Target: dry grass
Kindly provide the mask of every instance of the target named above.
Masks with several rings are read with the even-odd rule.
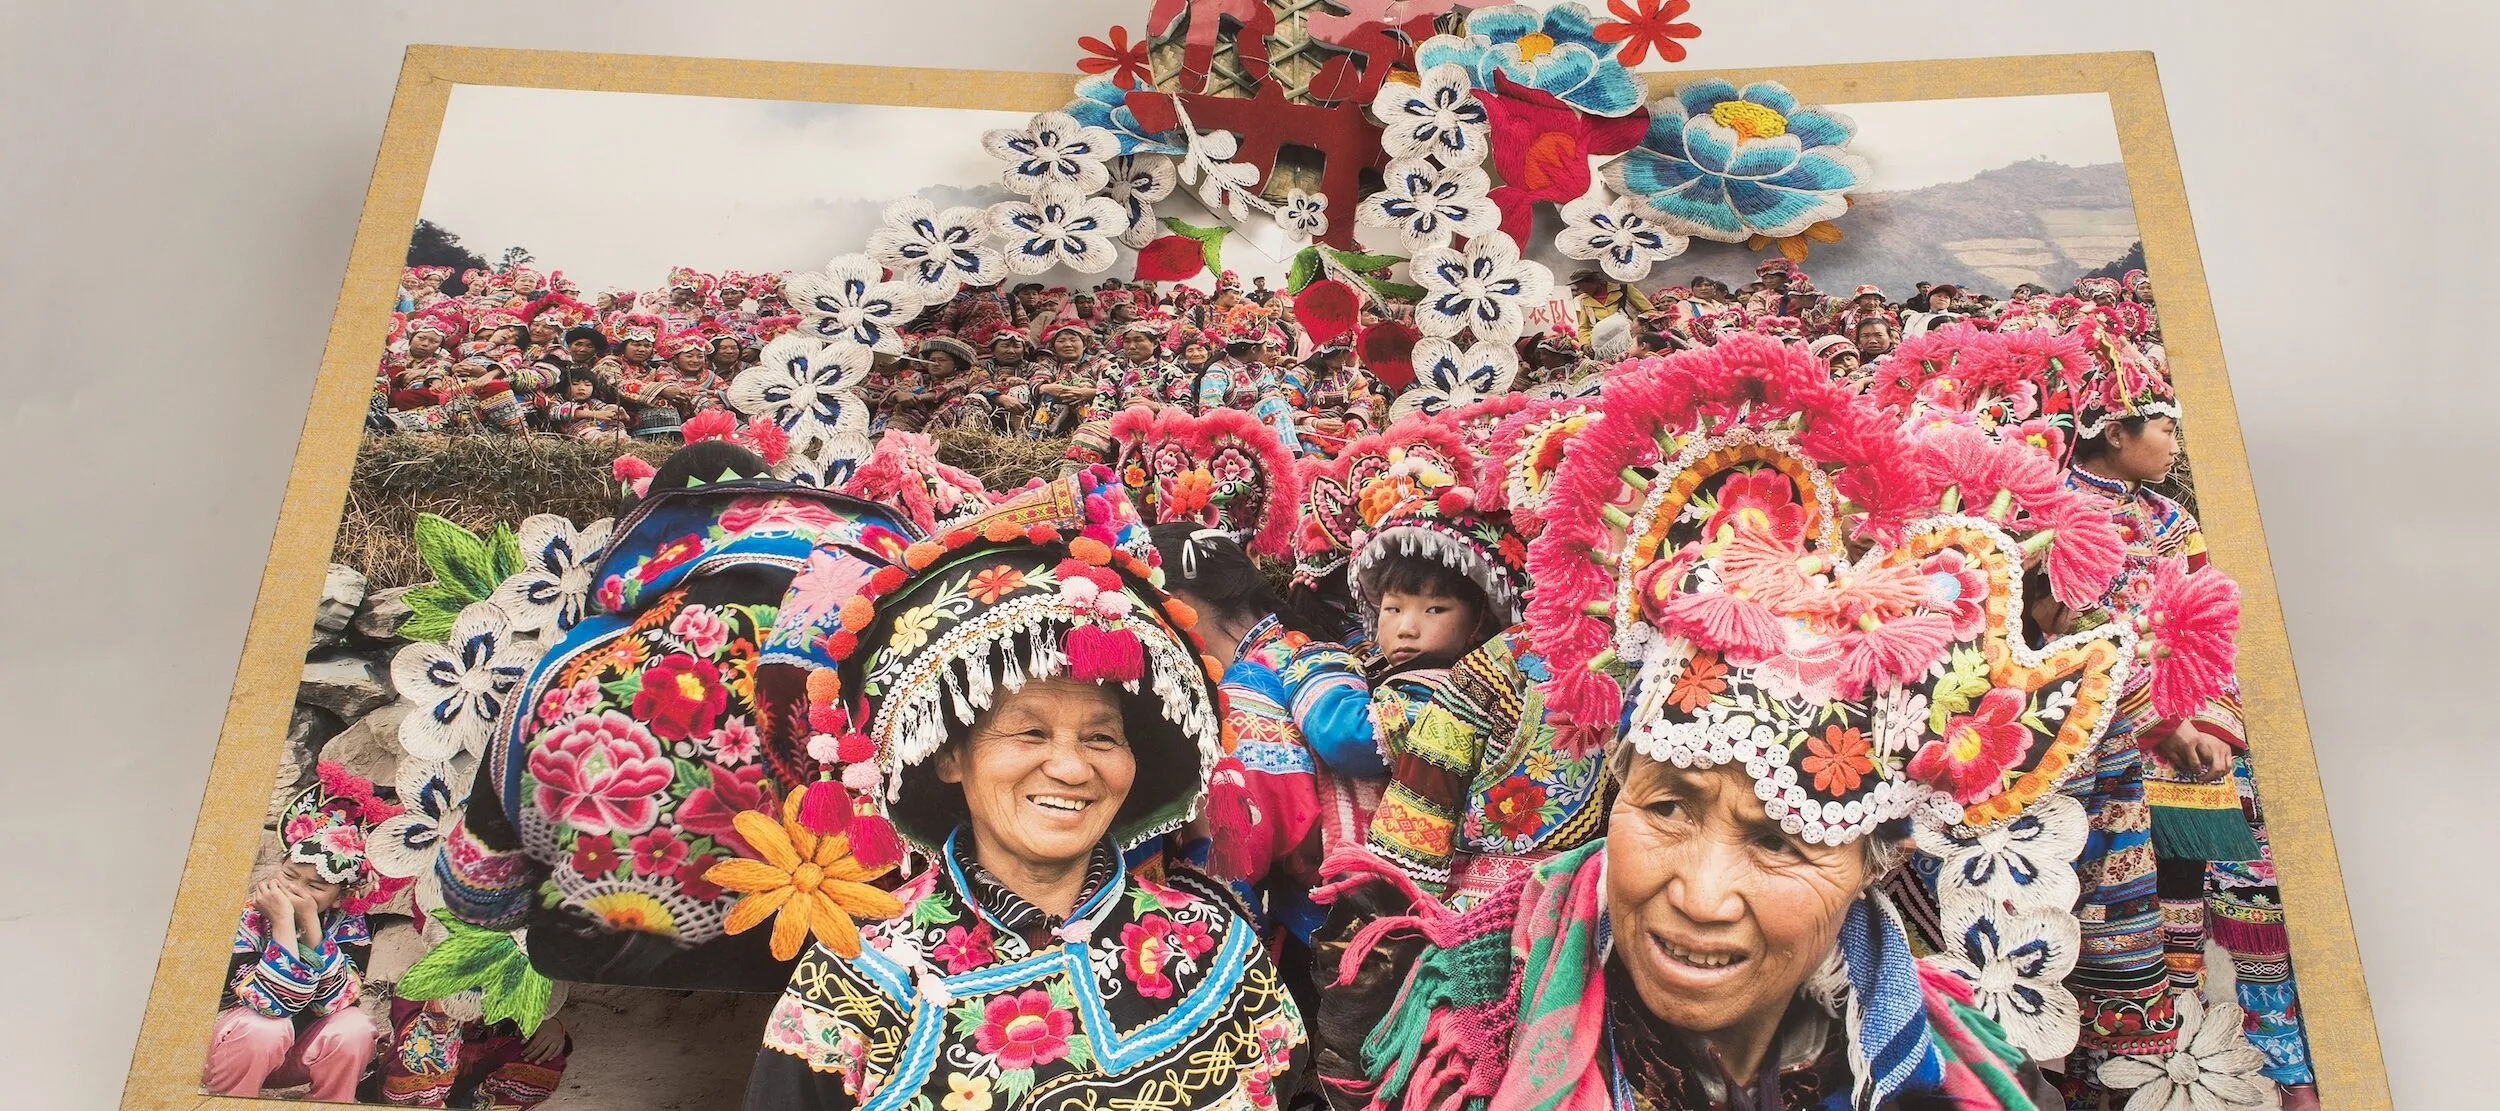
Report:
[[[622,450],[659,464],[677,445],[639,442],[621,447],[548,436],[517,437],[478,435],[390,434],[367,436],[360,448],[332,560],[362,570],[375,590],[429,581],[411,535],[418,513],[435,513],[482,534],[498,523],[514,524],[535,513],[554,513],[581,524],[614,514],[616,497],[609,466]],[[1067,448],[1067,440],[1033,440],[970,432],[949,432],[938,436],[941,458],[980,477],[992,489],[1013,489],[1031,479],[1055,474]]]

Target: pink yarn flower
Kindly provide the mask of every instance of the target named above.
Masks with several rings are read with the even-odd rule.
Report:
[[[634,833],[649,829],[656,819],[660,792],[672,781],[674,769],[656,738],[633,719],[612,710],[561,725],[541,735],[528,760],[528,770],[536,785],[533,798],[546,817],[585,835],[598,836],[618,831]]]

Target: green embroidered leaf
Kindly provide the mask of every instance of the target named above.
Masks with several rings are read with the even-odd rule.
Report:
[[[1031,1068],[1002,1071],[993,1083],[993,1091],[1005,1106],[1016,1106],[1035,1083],[1036,1077],[1035,1070]]]
[[[1089,1071],[1096,1067],[1094,1056],[1091,1051],[1089,1035],[1079,1034],[1069,1039],[1067,1060],[1072,1070]]]
[[[1132,913],[1140,915],[1165,910],[1165,904],[1143,884],[1132,885],[1130,893]]]
[[[546,1016],[553,991],[553,981],[537,972],[523,954],[518,959],[505,963],[501,980],[485,992],[483,1003],[483,1019],[489,1024],[508,1019],[515,1023],[525,1036],[533,1034]]]
[[[1339,264],[1358,273],[1363,273],[1390,268],[1409,261],[1400,256],[1343,251],[1327,247],[1328,254]]]
[[[621,705],[630,705],[638,695],[642,681],[642,671],[636,670],[627,673],[617,679],[601,684],[601,689],[609,694],[612,700]]]
[[[983,1009],[976,1001],[966,1001],[953,1008],[949,1013],[955,1024],[955,1031],[958,1036],[969,1036],[975,1033],[983,1024],[985,1020]]]
[[[915,928],[925,928],[952,924],[959,921],[961,916],[952,907],[952,898],[939,895],[916,902],[912,908],[912,922]]]
[[[1298,294],[1319,277],[1323,266],[1318,247],[1310,246],[1297,253],[1292,260],[1286,285],[1289,293]]]
[[[448,638],[458,614],[474,600],[465,598],[458,589],[437,583],[428,583],[411,588],[401,599],[410,606],[412,615],[400,630],[400,636],[417,641],[442,641]]]
[[[1047,990],[1053,1007],[1062,1010],[1072,1011],[1077,1007],[1072,987],[1066,979],[1054,979],[1049,982]]]
[[[1164,221],[1165,225],[1177,234],[1196,239],[1201,243],[1203,257],[1210,272],[1221,274],[1221,249],[1223,241],[1231,234],[1232,229],[1226,226],[1204,227],[1189,224],[1176,218],[1167,217]]]
[[[517,536],[508,524],[498,522],[487,543],[490,557],[490,569],[493,585],[497,586],[523,569],[523,558],[517,542]],[[488,592],[493,593],[491,585]]]
[[[1386,299],[1410,302],[1420,302],[1427,293],[1421,286],[1366,277],[1366,284],[1379,296]]]
[[[435,909],[433,915],[449,932],[449,937],[423,956],[402,976],[395,992],[402,998],[418,1001],[439,999],[474,988],[482,989],[484,1018],[490,1022],[509,1019],[519,1025],[525,1036],[533,1033],[546,1014],[553,990],[552,981],[534,970],[514,933],[493,930],[464,923],[445,909]]]
[[[435,582],[459,591],[470,601],[483,600],[501,580],[494,573],[495,557],[488,542],[450,520],[434,514],[421,513],[414,524],[413,537],[422,562],[434,576]]]

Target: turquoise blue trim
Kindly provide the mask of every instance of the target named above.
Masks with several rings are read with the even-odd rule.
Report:
[[[1228,923],[1225,941],[1214,956],[1207,977],[1198,985],[1184,1005],[1136,1031],[1133,1037],[1124,1037],[1112,1027],[1099,992],[1099,984],[1074,946],[1067,949],[1071,968],[1080,971],[1076,976],[1077,999],[1097,1060],[1105,1074],[1116,1076],[1167,1050],[1203,1027],[1233,996],[1250,957],[1251,931],[1239,922]]]

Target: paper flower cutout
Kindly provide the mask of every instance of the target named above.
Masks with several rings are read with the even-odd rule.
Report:
[[[777,424],[789,438],[792,452],[820,458],[827,454],[864,457],[867,450],[868,407],[859,394],[874,361],[869,349],[851,344],[823,345],[803,334],[782,335],[765,346],[758,364],[740,373],[726,392],[727,403],[745,415]]]
[[[1417,382],[1398,395],[1388,417],[1393,422],[1415,414],[1436,414],[1510,392],[1517,370],[1517,355],[1508,343],[1479,342],[1462,350],[1451,338],[1433,337],[1419,341],[1412,352]]]
[[[823,273],[795,273],[784,279],[783,292],[802,319],[800,332],[828,342],[855,344],[872,350],[899,353],[907,346],[904,329],[923,307],[918,285],[885,280],[882,266],[864,254],[853,254],[833,259]]]
[[[1425,69],[1415,86],[1393,81],[1383,85],[1371,104],[1372,114],[1383,124],[1382,146],[1393,160],[1435,157],[1443,165],[1452,167],[1481,164],[1489,154],[1487,118],[1483,106],[1475,96],[1468,71],[1453,63]]]
[[[1127,210],[1108,197],[1086,196],[1066,188],[1051,188],[1024,200],[1005,201],[992,206],[988,216],[1005,240],[1007,269],[1016,274],[1039,274],[1059,265],[1084,274],[1102,273],[1114,263],[1117,253],[1113,240],[1127,231]]]
[[[1177,130],[1157,132],[1144,128],[1125,104],[1127,90],[1108,77],[1094,77],[1080,81],[1075,88],[1079,98],[1061,110],[1082,125],[1104,129],[1115,136],[1119,154],[1155,153],[1172,156],[1184,154],[1183,137]]]
[[[1545,11],[1518,4],[1481,9],[1468,16],[1464,36],[1435,36],[1416,47],[1418,73],[1449,63],[1465,69],[1476,89],[1490,89],[1497,72],[1524,86],[1550,93],[1581,110],[1602,117],[1622,117],[1640,108],[1647,92],[1641,79],[1613,57],[1614,48],[1598,39],[1592,14],[1578,2],[1565,2]]]
[[[1326,235],[1330,225],[1327,209],[1328,199],[1325,195],[1314,195],[1297,188],[1290,191],[1279,213],[1279,221],[1291,237],[1298,240],[1315,239]]]
[[[1007,164],[1000,179],[1010,191],[1030,197],[1052,187],[1062,187],[1083,195],[1097,193],[1109,182],[1108,161],[1121,152],[1118,138],[1105,128],[1083,125],[1064,111],[1037,113],[1025,129],[1002,129],[985,132],[982,145],[994,156]]]
[[[703,878],[727,891],[742,894],[723,924],[728,934],[740,934],[773,917],[775,921],[769,948],[776,960],[796,958],[802,941],[809,933],[838,956],[857,957],[861,940],[854,917],[871,920],[895,917],[905,908],[893,895],[868,884],[891,868],[867,869],[853,856],[847,834],[820,837],[806,828],[797,815],[808,790],[840,790],[840,786],[810,785],[788,795],[779,822],[763,811],[743,811],[733,818],[734,827],[755,853],[755,858],[726,860],[708,869]]]
[[[476,762],[456,756],[451,760],[423,760],[409,756],[398,763],[395,786],[401,813],[382,822],[368,839],[368,858],[375,872],[386,877],[413,879],[431,873],[442,831],[459,819]]]
[[[1863,187],[1868,170],[1865,161],[1843,149],[1854,134],[1854,125],[1844,117],[1823,109],[1799,107],[1793,94],[1774,82],[1757,82],[1740,89],[1725,80],[1713,79],[1693,84],[1652,105],[1649,128],[1640,145],[1603,167],[1604,179],[1619,193],[1636,198],[1668,231],[1717,241],[1736,242],[1759,236],[1774,239],[1803,235],[1810,226],[1839,217],[1848,209],[1846,194]]]
[[[480,757],[517,696],[518,689],[544,648],[515,636],[505,612],[491,601],[471,605],[455,620],[448,644],[421,641],[402,648],[393,659],[391,671],[394,689],[417,706],[400,725],[399,740],[403,751],[421,760],[447,760],[459,753]]]
[[[1637,282],[1647,277],[1656,263],[1679,256],[1689,244],[1687,237],[1670,234],[1648,219],[1630,198],[1615,197],[1599,192],[1579,198],[1562,208],[1563,228],[1556,238],[1556,246],[1566,257],[1597,261],[1606,275],[1620,282]]]
[[[1937,882],[1940,900],[1949,904],[1964,897],[1991,905],[2010,904],[2021,909],[2065,910],[2071,908],[2080,888],[2073,866],[2085,843],[2089,825],[2082,804],[2069,796],[2053,794],[2044,797],[2010,820],[1973,828],[1924,816],[1912,826],[1917,850],[1941,862]]]
[[[947,299],[964,286],[987,286],[1004,278],[1004,263],[998,251],[986,243],[992,230],[984,208],[964,206],[940,210],[925,198],[911,197],[894,202],[886,209],[881,227],[870,235],[865,248],[872,259],[901,282],[912,286],[924,303]]]
[[[1102,39],[1083,35],[1077,45],[1089,55],[1078,62],[1078,71],[1090,75],[1106,75],[1115,85],[1125,88],[1145,88],[1150,85],[1149,42],[1142,37],[1132,42],[1125,27],[1113,25]]]
[[[1976,1006],[2005,1029],[2008,1040],[2036,1060],[2058,1060],[2073,1050],[2081,1028],[2078,1002],[2061,981],[2073,970],[2082,940],[2079,922],[2069,910],[2058,908],[2013,915],[1981,914],[1947,922],[1945,950],[1928,959],[1938,968],[1971,984]]]
[[[1609,0],[1608,10],[1617,20],[1598,24],[1593,33],[1600,42],[1617,44],[1615,58],[1626,66],[1640,66],[1654,48],[1662,62],[1681,63],[1688,53],[1680,40],[1700,37],[1701,30],[1693,24],[1677,21],[1691,10],[1690,0],[1637,0],[1637,6],[1624,0]]]
[[[1394,161],[1384,172],[1384,188],[1364,199],[1357,211],[1357,225],[1395,229],[1404,239],[1410,251],[1445,246],[1453,235],[1479,238],[1499,226],[1500,213],[1489,198],[1490,178],[1481,167],[1470,165],[1448,170],[1423,159]]]
[[[489,599],[506,615],[514,633],[545,632],[552,639],[572,630],[588,613],[593,572],[610,539],[614,519],[603,519],[578,529],[566,518],[553,514],[539,514],[523,520],[517,531],[517,540],[523,566],[498,586]]]
[[[1552,274],[1541,264],[1522,258],[1516,245],[1506,236],[1482,236],[1470,240],[1464,251],[1435,247],[1419,251],[1409,265],[1414,281],[1425,290],[1417,308],[1417,325],[1427,336],[1451,336],[1470,329],[1478,341],[1512,344],[1524,330],[1528,313],[1546,302],[1552,288]]]
[[[2232,1001],[2207,1004],[2193,991],[2177,994],[2177,1050],[2172,1054],[2114,1057],[2102,1063],[2097,1074],[2102,1084],[2115,1091],[2134,1090],[2124,1104],[2124,1111],[2229,1111],[2233,1109],[2278,1108],[2280,1091],[2259,1072],[2266,1062],[2263,1052],[2248,1041],[2243,1031],[2244,1011]]]
[[[1139,154],[1120,157],[1111,163],[1111,175],[1106,197],[1121,206],[1126,215],[1127,225],[1119,238],[1131,248],[1141,248],[1156,237],[1162,226],[1155,216],[1155,204],[1172,196],[1177,186],[1177,169],[1171,157],[1157,154]]]

